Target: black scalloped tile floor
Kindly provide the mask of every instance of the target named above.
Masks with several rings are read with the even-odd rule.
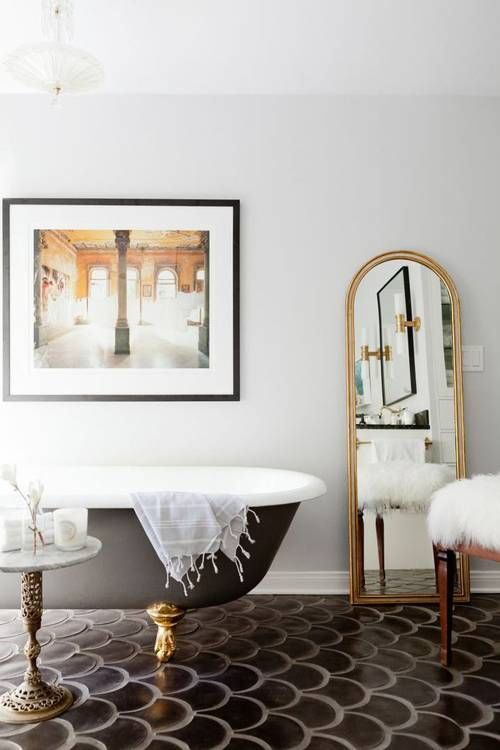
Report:
[[[445,670],[437,660],[439,631],[435,606],[351,607],[344,597],[250,596],[227,605],[189,613],[179,629],[179,648],[172,663],[161,665],[153,654],[155,631],[143,610],[50,611],[44,614],[42,664],[45,679],[65,682],[76,696],[75,705],[61,717],[48,722],[21,727],[0,723],[0,750],[220,750],[386,750],[463,750],[490,750],[500,747],[500,595],[475,597],[470,605],[458,605],[455,612],[456,645],[454,667]],[[0,687],[2,691],[20,682],[24,666],[21,652],[24,638],[18,612],[0,610]]]

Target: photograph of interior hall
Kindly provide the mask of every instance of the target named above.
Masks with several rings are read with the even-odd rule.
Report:
[[[209,363],[208,311],[208,287],[205,283],[208,265],[208,231],[77,230],[39,230],[35,239],[34,306],[35,312],[34,367],[46,368],[207,368]]]

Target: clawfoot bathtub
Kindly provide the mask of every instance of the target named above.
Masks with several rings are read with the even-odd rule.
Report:
[[[268,571],[286,533],[299,506],[299,502],[285,504],[258,506],[254,503],[251,507],[258,513],[260,524],[254,518],[249,518],[249,532],[254,542],[253,546],[243,539],[243,545],[250,553],[252,557],[243,560],[243,582],[239,577],[234,563],[221,553],[217,555],[217,574],[209,561],[206,562],[199,581],[192,590],[188,589],[186,596],[181,585],[172,579],[166,591],[167,602],[161,602],[151,605],[147,610],[149,615],[158,626],[158,635],[155,648],[158,658],[163,661],[169,661],[175,650],[174,628],[188,610],[223,604],[245,595],[258,585]]]
[[[243,582],[239,578],[235,565],[221,553],[217,556],[217,574],[208,560],[199,582],[185,594],[181,585],[171,580],[166,592],[165,600],[152,604],[148,609],[149,614],[158,627],[158,635],[155,649],[159,659],[167,662],[175,651],[174,629],[187,610],[222,604],[241,597],[254,589],[267,573],[298,508],[300,503],[320,497],[327,491],[324,482],[316,477],[299,472],[262,468],[238,467],[161,467],[82,466],[78,467],[31,467],[24,470],[29,477],[39,477],[45,484],[44,508],[53,508],[83,505],[89,508],[132,508],[131,492],[165,490],[207,493],[235,494],[242,498],[258,515],[260,523],[249,513],[249,532],[255,543],[242,542],[252,557],[243,560]]]

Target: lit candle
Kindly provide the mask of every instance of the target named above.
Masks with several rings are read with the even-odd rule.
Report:
[[[54,511],[54,537],[56,548],[69,551],[81,549],[86,546],[88,517],[88,510],[85,508],[78,507],[74,508],[62,508]]]

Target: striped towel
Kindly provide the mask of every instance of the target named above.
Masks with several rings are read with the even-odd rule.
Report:
[[[167,588],[170,576],[182,585],[187,596],[186,584],[191,589],[195,587],[192,578],[199,582],[207,555],[217,574],[216,555],[220,549],[234,563],[241,580],[243,580],[243,567],[238,553],[249,559],[250,555],[242,546],[240,541],[242,535],[253,543],[248,531],[247,514],[251,511],[258,522],[256,514],[240,498],[230,495],[209,495],[180,492],[149,492],[132,494],[135,512],[159,558],[164,563],[167,573]]]

